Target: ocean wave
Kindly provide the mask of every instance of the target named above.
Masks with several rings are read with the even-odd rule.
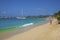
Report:
[[[29,26],[35,24],[33,23],[30,23],[22,25],[22,27],[24,27]]]

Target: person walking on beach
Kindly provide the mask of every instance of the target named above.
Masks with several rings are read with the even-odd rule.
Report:
[[[50,18],[49,21],[50,19],[50,24],[52,24],[52,17],[50,17]]]

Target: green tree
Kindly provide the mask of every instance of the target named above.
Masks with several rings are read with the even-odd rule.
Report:
[[[58,13],[54,13],[54,17],[56,17],[60,16],[60,11],[56,12]]]

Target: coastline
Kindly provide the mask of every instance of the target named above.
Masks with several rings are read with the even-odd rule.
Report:
[[[60,40],[60,25],[59,25],[55,23],[56,21],[57,20],[53,19],[53,24],[50,24],[49,22],[42,25],[39,25],[32,29],[23,33],[20,33],[10,37],[3,40]]]
[[[1,32],[7,32],[7,31],[15,30],[22,27],[24,27],[27,26],[28,27],[29,26],[37,24],[37,25],[43,22],[39,20],[34,22],[27,23],[22,25],[15,25],[15,26],[11,26],[6,28],[0,28],[0,34]],[[46,21],[46,18],[42,18],[45,19],[44,21]],[[37,23],[39,23],[37,24]]]
[[[38,23],[26,27],[18,28],[11,31],[4,32],[0,33],[0,39],[3,40],[3,39],[16,35],[16,34],[20,34],[26,32],[40,25],[43,25],[43,24],[47,23],[47,20],[45,20],[44,22]],[[8,34],[8,35],[7,34]],[[6,35],[7,35],[7,36]]]

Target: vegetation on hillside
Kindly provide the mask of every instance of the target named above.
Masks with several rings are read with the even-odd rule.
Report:
[[[39,16],[27,16],[27,18],[46,18],[52,15],[41,15]]]
[[[60,15],[60,11],[56,12],[58,13],[54,13],[54,17],[59,17]]]
[[[59,11],[53,15],[55,16],[53,17],[57,18],[58,22],[59,25],[60,23],[60,11]]]

